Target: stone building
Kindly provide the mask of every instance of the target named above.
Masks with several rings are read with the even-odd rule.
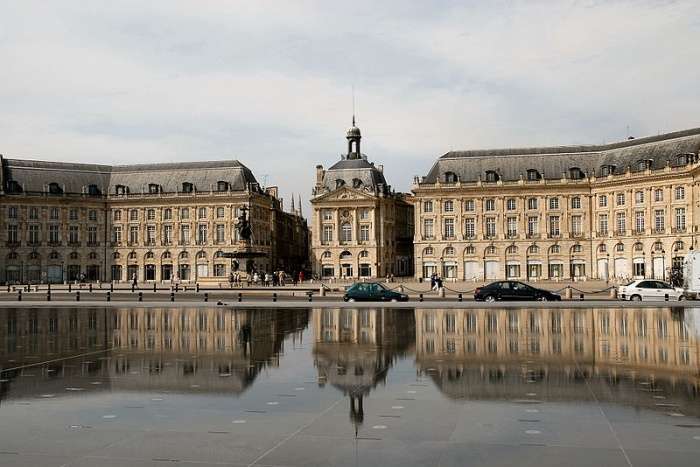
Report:
[[[415,277],[427,277],[435,272],[447,278],[471,280],[488,280],[509,278],[533,281],[544,279],[668,278],[669,268],[680,267],[689,248],[696,247],[697,222],[700,196],[698,189],[700,134],[699,128],[605,145],[459,151],[450,152],[440,157],[427,175],[414,180],[415,232]]]
[[[0,275],[1,282],[60,282],[78,280],[83,274],[87,280],[124,281],[137,277],[139,281],[225,281],[232,270],[246,267],[220,255],[243,248],[237,234],[236,223],[242,207],[247,207],[252,228],[252,249],[265,255],[255,261],[254,267],[261,270],[283,269],[291,272],[304,266],[308,250],[306,221],[297,212],[285,213],[275,187],[262,189],[251,171],[238,161],[225,161],[114,166],[5,159],[0,158],[0,239],[0,256],[3,260]]]
[[[320,165],[316,167],[316,184],[312,193],[312,224],[311,259],[313,272],[322,278],[343,278],[384,277],[388,275],[403,276],[412,274],[413,208],[406,200],[406,195],[394,192],[386,182],[381,165],[377,166],[367,160],[360,147],[361,133],[353,118],[353,125],[347,132],[348,149],[339,161],[326,170]]]

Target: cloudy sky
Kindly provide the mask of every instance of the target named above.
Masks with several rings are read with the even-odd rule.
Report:
[[[409,190],[413,175],[426,174],[436,157],[452,149],[606,142],[664,132],[700,126],[700,13],[697,1],[445,1],[276,1],[54,1],[0,0],[0,153],[12,157],[116,164],[237,158],[250,167],[261,182],[280,186],[285,199],[292,193],[309,198],[316,164],[331,165],[345,148],[344,134],[351,121],[353,86],[358,124],[363,132],[363,150],[370,160],[383,163],[388,180],[396,189]]]

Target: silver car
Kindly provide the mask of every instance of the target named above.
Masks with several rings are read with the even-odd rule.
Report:
[[[622,300],[639,301],[679,301],[685,299],[684,292],[682,288],[675,288],[671,285],[662,281],[646,279],[636,280],[618,288],[618,298]]]

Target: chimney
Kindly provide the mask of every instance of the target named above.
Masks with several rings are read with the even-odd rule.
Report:
[[[383,165],[378,165],[377,168],[380,173],[383,173]]]
[[[317,165],[316,168],[316,186],[318,187],[322,186],[323,182],[323,178],[325,174],[325,172],[322,165]]]

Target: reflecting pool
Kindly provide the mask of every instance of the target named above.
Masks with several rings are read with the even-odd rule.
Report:
[[[692,308],[491,309],[335,309],[113,308],[0,308],[0,466],[184,466],[433,465],[695,465],[700,457],[700,328],[700,311]]]

